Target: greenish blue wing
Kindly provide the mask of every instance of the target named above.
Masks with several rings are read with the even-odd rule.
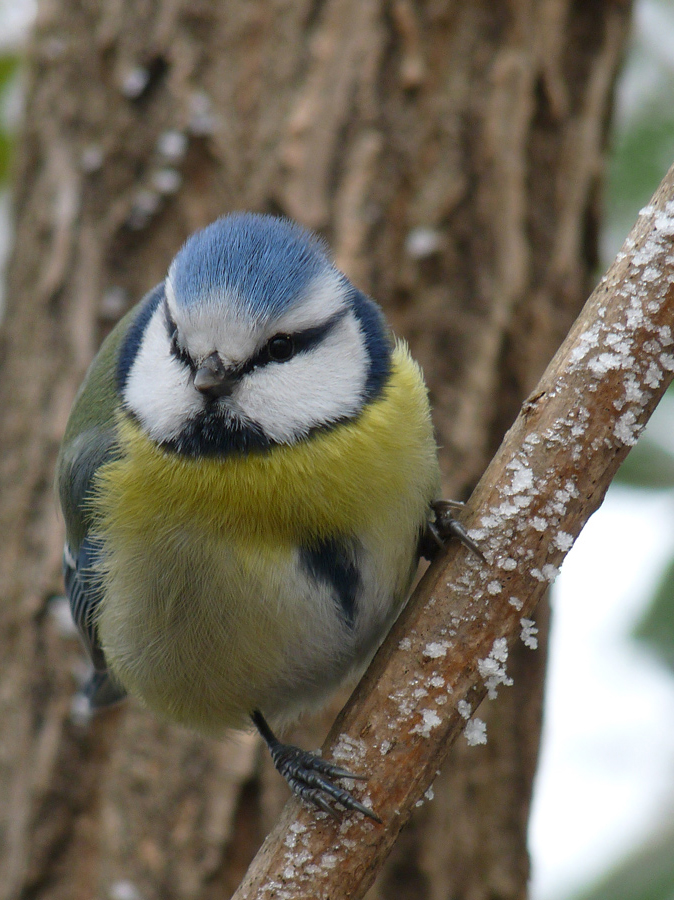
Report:
[[[64,581],[72,616],[95,670],[81,691],[92,710],[122,700],[126,692],[110,675],[97,635],[95,620],[102,593],[97,563],[100,549],[91,533],[92,513],[88,504],[96,473],[103,464],[114,458],[118,452],[116,425],[119,406],[118,373],[120,354],[128,343],[126,339],[149,304],[155,305],[164,287],[160,284],[121,320],[104,342],[89,369],[73,405],[57,463],[56,486],[66,525],[66,538],[63,560]]]

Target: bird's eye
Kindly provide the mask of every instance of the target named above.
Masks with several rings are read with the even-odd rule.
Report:
[[[270,360],[281,362],[286,361],[292,357],[294,352],[294,346],[292,337],[288,335],[275,335],[269,342],[267,346]]]

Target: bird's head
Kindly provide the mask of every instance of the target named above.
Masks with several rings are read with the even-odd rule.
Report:
[[[302,440],[316,430],[356,418],[364,405],[378,396],[388,378],[392,345],[387,326],[377,305],[355,288],[331,262],[320,239],[286,219],[246,213],[226,216],[191,236],[171,263],[166,280],[152,294],[133,323],[121,348],[119,380],[123,404],[153,440],[188,455],[239,452]]]

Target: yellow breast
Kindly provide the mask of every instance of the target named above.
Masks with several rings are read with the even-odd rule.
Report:
[[[118,422],[123,458],[103,466],[98,475],[97,511],[103,532],[121,534],[145,528],[152,517],[197,523],[213,533],[238,534],[283,543],[356,532],[374,524],[384,511],[397,507],[405,519],[424,517],[429,500],[438,495],[439,473],[426,390],[419,370],[404,345],[399,342],[394,352],[392,374],[381,398],[367,406],[355,421],[313,435],[310,439],[291,446],[279,446],[242,456],[194,459],[163,450],[151,441],[128,416]]]
[[[290,691],[301,693],[303,680],[315,684],[324,666],[334,684],[355,661],[332,651],[337,617],[316,606],[297,566],[297,550],[329,537],[356,537],[365,549],[370,615],[367,635],[354,635],[351,653],[363,653],[400,605],[408,586],[417,537],[427,518],[429,502],[439,494],[439,472],[426,391],[420,371],[400,342],[393,353],[392,373],[381,397],[367,405],[355,421],[313,434],[308,440],[242,456],[194,459],[162,450],[126,415],[119,418],[120,458],[103,466],[97,476],[94,506],[96,529],[104,548],[104,594],[97,625],[109,664],[126,687],[159,712],[210,732],[238,722],[254,705],[274,706],[282,672]]]

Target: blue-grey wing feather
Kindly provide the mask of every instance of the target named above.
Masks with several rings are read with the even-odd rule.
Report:
[[[97,610],[102,598],[102,588],[96,566],[98,554],[96,546],[88,537],[81,544],[78,554],[74,557],[67,543],[64,550],[63,566],[65,586],[72,616],[94,668],[93,673],[81,690],[89,702],[90,708],[95,709],[117,703],[127,695],[124,688],[118,684],[108,669],[104,653],[97,636],[96,621]]]

